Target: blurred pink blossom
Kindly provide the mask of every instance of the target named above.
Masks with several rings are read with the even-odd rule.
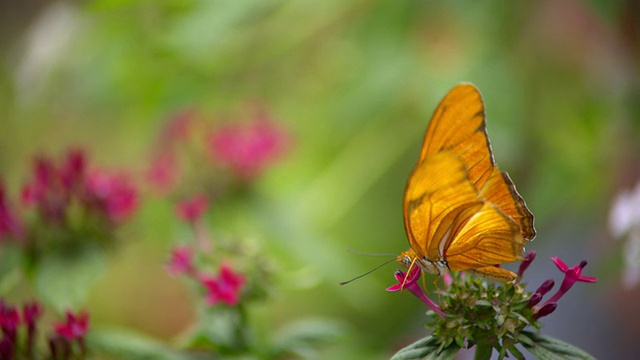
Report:
[[[146,179],[153,189],[161,193],[166,193],[172,190],[178,184],[180,177],[180,170],[177,158],[176,156],[169,152],[164,152],[157,156],[153,159],[149,168],[146,173]]]
[[[246,124],[231,123],[218,126],[210,135],[208,139],[208,146],[209,152],[214,161],[228,167],[238,176],[245,179],[250,179],[258,175],[271,163],[283,154],[288,146],[289,136],[282,127],[263,114]]]
[[[8,200],[6,194],[4,186],[2,182],[0,182],[0,242],[7,238],[12,237],[20,237],[23,232],[23,228],[21,223],[18,217],[11,208]]]
[[[138,191],[124,174],[113,174],[98,170],[92,172],[88,175],[86,187],[88,197],[92,204],[96,205],[112,222],[119,222],[128,218],[136,209],[138,205]]]
[[[26,209],[35,208],[41,221],[59,226],[68,226],[68,218],[73,211],[71,208],[80,206],[85,211],[96,212],[102,215],[112,222],[119,222],[128,218],[137,207],[139,193],[124,174],[113,174],[101,169],[88,170],[88,158],[82,149],[72,149],[58,162],[48,156],[39,156],[34,160],[32,174],[23,184],[21,191],[22,204]]]
[[[167,270],[171,275],[175,276],[183,274],[195,274],[195,269],[193,265],[193,250],[190,246],[175,246],[172,251],[171,258],[167,266]]]
[[[234,305],[238,303],[240,299],[240,292],[246,281],[244,275],[233,271],[229,264],[223,263],[217,276],[205,275],[201,276],[201,282],[207,288],[206,301],[209,305],[214,305],[222,302],[228,305]]]
[[[66,321],[61,323],[57,323],[53,325],[56,333],[64,338],[68,341],[72,341],[80,339],[84,337],[88,331],[88,314],[84,312],[77,314],[67,311],[66,314]]]
[[[176,212],[178,217],[182,220],[190,223],[194,223],[199,220],[202,215],[207,209],[208,205],[208,201],[205,195],[200,194],[192,197],[192,198],[179,202],[176,207]]]
[[[186,108],[177,112],[171,116],[163,128],[160,138],[160,142],[165,145],[172,145],[176,142],[189,140],[197,113],[195,109],[190,108]]]

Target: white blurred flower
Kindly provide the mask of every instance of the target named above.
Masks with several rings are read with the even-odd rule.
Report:
[[[622,276],[622,281],[624,286],[630,288],[636,286],[640,281],[640,181],[632,191],[625,190],[619,194],[613,204],[609,217],[609,226],[612,234],[618,239],[625,239],[624,250],[624,258],[625,266]]]

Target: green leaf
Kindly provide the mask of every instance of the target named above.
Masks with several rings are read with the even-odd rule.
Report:
[[[43,254],[38,263],[35,272],[35,286],[42,299],[59,311],[83,306],[92,284],[104,270],[106,261],[104,251],[96,246],[75,246],[71,248],[63,248],[53,249]]]
[[[16,247],[4,244],[0,248],[0,293],[7,294],[11,288],[18,284],[20,280],[19,271],[18,271],[20,263],[22,260],[22,254]]]
[[[414,343],[398,351],[390,360],[448,360],[453,359],[460,349],[458,346],[454,345],[448,347],[439,352],[438,351],[440,345],[435,337],[429,336]]]
[[[314,357],[316,347],[336,341],[340,337],[345,334],[346,326],[340,322],[336,321],[321,319],[304,319],[287,325],[276,334],[274,339],[275,347],[275,352],[279,354],[289,354],[294,353],[306,358]]]
[[[519,360],[525,360],[525,359],[524,355],[520,352],[520,350],[515,347],[517,346],[510,346],[508,349],[509,353]]]
[[[186,360],[191,358],[170,348],[165,344],[152,338],[137,332],[128,329],[118,328],[101,328],[90,330],[86,338],[88,346],[93,351],[123,359],[139,360],[148,359],[171,360]]]
[[[576,360],[595,360],[595,358],[586,352],[572,345],[560,340],[547,336],[535,333],[525,332],[524,334],[532,340],[533,345],[529,345],[523,342],[523,345],[532,355],[541,360],[571,359]]]

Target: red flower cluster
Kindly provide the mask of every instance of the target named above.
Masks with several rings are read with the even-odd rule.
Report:
[[[54,324],[54,329],[56,333],[61,336],[65,339],[70,342],[78,340],[84,337],[88,330],[88,315],[85,311],[79,314],[74,314],[67,310],[65,322],[58,323]]]
[[[29,359],[34,358],[35,354],[41,352],[36,350],[37,323],[43,311],[41,305],[35,301],[22,305],[22,316],[17,307],[6,304],[4,299],[0,299],[0,327],[2,334],[0,341],[0,359]],[[80,355],[85,353],[84,337],[88,330],[88,314],[84,313],[77,315],[67,311],[65,322],[58,323],[53,325],[54,334],[49,339],[49,347],[51,354],[50,359],[69,359],[74,358],[74,344],[78,344]],[[21,325],[26,326],[26,332],[18,331]],[[22,341],[20,336],[26,336]]]
[[[21,237],[23,232],[23,227],[16,214],[12,208],[6,196],[5,191],[4,185],[0,182],[0,242],[6,239],[13,237]]]
[[[552,289],[554,285],[554,281],[551,279],[546,280],[533,294],[529,302],[529,306],[534,308],[534,317],[539,318],[551,314],[557,307],[557,301],[567,293],[576,282],[594,283],[598,280],[594,277],[582,276],[582,270],[587,264],[586,260],[581,261],[580,263],[572,268],[570,268],[561,260],[557,257],[552,257],[551,260],[565,276],[561,285],[557,292],[543,304],[539,306],[536,306],[542,299],[546,293]]]
[[[178,154],[179,147],[184,145],[190,138],[193,132],[192,129],[197,118],[196,113],[193,109],[186,109],[172,116],[164,127],[157,141],[155,153],[151,161],[151,166],[147,169],[146,178],[149,183],[154,190],[162,194],[166,193],[173,189],[179,182],[182,174]]]
[[[173,154],[169,152],[163,152],[154,157],[151,162],[151,165],[147,171],[146,178],[152,188],[159,193],[164,193],[169,191],[175,187],[179,181],[181,175],[177,157]]]
[[[196,270],[193,264],[193,257],[194,255],[193,250],[191,247],[183,245],[184,246],[176,246],[172,251],[171,258],[167,266],[167,270],[171,275],[176,276],[181,274],[194,275]]]
[[[228,305],[234,305],[238,303],[240,299],[240,292],[245,282],[245,277],[241,274],[234,272],[228,264],[223,263],[217,276],[203,275],[201,278],[201,282],[207,288],[206,302],[210,305],[214,305],[220,303],[224,303]]]
[[[137,207],[138,203],[138,195],[137,191],[132,185],[126,176],[122,174],[112,174],[101,170],[97,170],[88,174],[85,185],[87,194],[88,204],[104,214],[111,221],[115,223],[125,220],[130,216]]]
[[[18,332],[18,327],[20,324],[20,315],[18,310],[16,307],[5,304],[4,300],[0,298],[0,328],[2,331],[2,338],[0,341],[0,359],[13,359],[18,346],[17,336]]]
[[[246,121],[218,124],[208,131],[209,125],[204,122],[205,118],[201,116],[193,109],[185,109],[172,116],[164,127],[158,138],[151,161],[146,173],[146,179],[153,190],[160,194],[166,194],[179,184],[190,168],[202,158],[190,159],[194,154],[198,156],[205,155],[212,161],[214,166],[221,166],[231,172],[238,178],[245,181],[253,180],[288,149],[289,137],[286,131],[276,122],[264,112],[259,113]],[[199,137],[202,133],[206,134],[204,139]],[[203,139],[205,149],[202,151]]]
[[[124,175],[112,174],[102,170],[87,171],[87,158],[81,150],[71,150],[61,164],[57,167],[52,159],[46,157],[36,158],[32,178],[24,186],[22,192],[23,203],[28,206],[36,206],[43,220],[55,223],[64,224],[66,220],[67,210],[75,201],[88,210],[100,213],[113,222],[119,222],[126,219],[137,207],[137,190]]]
[[[196,195],[186,200],[179,202],[176,208],[176,213],[179,219],[187,222],[193,224],[198,220],[207,209],[208,205],[208,200],[205,195],[201,194],[200,195]]]
[[[238,176],[245,179],[250,179],[262,172],[265,167],[283,154],[287,147],[288,137],[284,130],[265,115],[261,115],[251,122],[244,124],[228,124],[219,126],[209,135],[209,152],[214,160],[228,167]]]
[[[175,247],[172,251],[172,255],[167,267],[167,271],[172,275],[176,275],[183,274],[201,283],[206,289],[205,301],[210,305],[214,305],[220,303],[224,303],[228,305],[236,305],[240,300],[240,294],[246,281],[244,274],[235,272],[227,262],[222,264],[217,275],[199,272],[193,261],[194,257],[194,253],[192,248],[185,245]]]

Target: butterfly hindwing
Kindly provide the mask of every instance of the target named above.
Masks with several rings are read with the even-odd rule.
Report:
[[[444,254],[448,262],[450,269],[455,271],[469,269],[473,269],[520,260],[523,254],[523,242],[518,225],[509,217],[493,204],[485,201],[480,209],[467,219],[455,238],[445,250]]]
[[[536,234],[533,224],[533,216],[525,204],[524,200],[516,190],[512,180],[506,172],[501,172],[495,166],[491,176],[480,191],[480,195],[488,201],[496,205],[517,223],[520,228],[522,237],[526,241],[532,241]]]

